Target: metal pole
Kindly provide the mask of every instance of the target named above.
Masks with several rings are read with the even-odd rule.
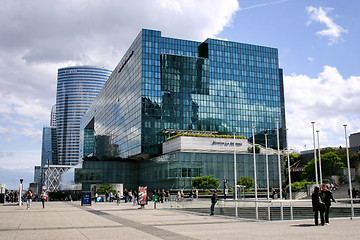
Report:
[[[291,177],[291,171],[290,164],[289,147],[288,140],[288,136],[287,132],[288,130],[286,127],[286,137],[287,143],[286,141],[287,148],[287,152],[288,170],[289,186],[289,193],[290,197],[289,195],[290,201],[290,210],[291,220],[293,220],[293,214],[292,197],[292,189],[291,182],[292,184]]]
[[[280,149],[279,132],[279,119],[275,119],[277,132],[277,141],[278,159],[278,165],[279,183],[279,189],[280,201],[282,201],[282,181],[281,166]],[[283,204],[284,203],[280,202],[281,216],[281,220],[283,220]]]
[[[270,192],[269,185],[269,167],[268,158],[267,141],[267,136],[268,134],[266,133],[264,134],[265,138],[265,144],[266,160],[266,165],[267,181],[267,199],[269,202],[270,198],[270,194],[269,190]],[[269,222],[271,220],[270,211],[270,206],[268,202],[268,218]]]
[[[256,215],[256,219],[258,219],[258,204],[257,199],[258,201],[257,192],[257,176],[256,159],[255,142],[255,127],[252,127],[253,141],[253,150],[254,166],[254,173],[255,189],[255,201]]]
[[[234,138],[234,150],[233,148],[234,152],[234,183],[235,199],[235,216],[238,217],[237,200],[238,200],[237,193],[237,173],[236,156],[236,146],[235,142],[236,136],[235,138],[236,132],[233,132]]]
[[[19,192],[18,196],[19,200],[19,206],[23,205],[22,204],[22,194],[23,186],[22,185],[23,179],[20,179]]]
[[[319,140],[319,130],[316,130],[317,134],[318,146],[318,152],[319,166],[320,182],[320,187],[322,184],[322,169],[321,158],[321,154]]]
[[[318,177],[317,162],[316,153],[315,138],[315,133],[314,126],[315,122],[311,122],[312,124],[313,132],[313,136],[314,152],[315,168],[315,172],[316,186],[320,186],[318,184]]]
[[[344,124],[345,133],[346,147],[347,158],[348,172],[349,188],[350,197],[351,201],[351,219],[355,218],[354,217],[354,211],[353,202],[352,187],[351,176],[350,165],[349,154],[348,147],[348,143],[346,129],[347,124]]]

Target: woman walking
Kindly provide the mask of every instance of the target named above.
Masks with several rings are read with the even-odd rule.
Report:
[[[28,192],[26,196],[27,202],[27,209],[30,209],[32,200],[32,191],[30,190],[28,190]]]
[[[46,194],[45,193],[43,189],[42,192],[40,196],[43,208],[45,207]]]

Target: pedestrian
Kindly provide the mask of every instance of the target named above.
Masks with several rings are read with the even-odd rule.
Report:
[[[109,196],[109,201],[112,202],[113,202],[113,195],[112,191],[110,191]]]
[[[325,224],[328,225],[329,225],[329,213],[331,204],[331,200],[337,203],[337,202],[333,197],[332,192],[327,189],[327,185],[326,184],[322,184],[321,188],[322,188],[321,194],[321,198],[322,200],[325,204]]]
[[[133,198],[132,194],[132,190],[129,190],[128,193],[128,202],[132,202],[132,196]]]
[[[324,216],[325,208],[325,203],[322,201],[319,190],[319,187],[315,186],[314,191],[312,194],[312,205],[314,213],[315,223],[316,226],[318,226],[318,217],[320,211],[320,213],[321,225],[324,226],[325,220]]]
[[[190,190],[189,197],[192,201],[194,195],[194,191],[192,190]]]
[[[32,200],[32,191],[30,190],[29,189],[27,195],[26,193],[27,205],[27,209],[30,209]]]
[[[355,188],[353,188],[352,191],[352,197],[353,199],[356,198],[357,192]]]
[[[98,193],[96,191],[95,196],[95,204],[98,200]]]
[[[216,190],[213,190],[213,193],[211,199],[211,204],[210,213],[211,211],[210,215],[214,215],[215,207],[215,205],[217,201],[217,197]]]
[[[105,202],[109,201],[108,200],[109,194],[107,190],[106,189],[105,196]]]
[[[159,202],[164,203],[166,195],[165,190],[166,189],[162,189],[160,193],[161,199],[160,197],[161,201]]]
[[[137,205],[137,201],[138,195],[136,190],[134,190],[133,197],[133,205]]]
[[[13,204],[14,200],[14,192],[12,189],[11,192],[9,194],[10,202],[12,202]]]
[[[121,195],[120,191],[118,191],[116,195],[117,201],[117,205],[119,206],[120,205]]]
[[[125,198],[125,203],[129,202],[128,201],[128,190],[125,188],[123,192],[123,194]]]
[[[198,190],[199,189],[196,189],[195,192],[195,198],[198,199],[198,193],[199,195]]]
[[[45,208],[46,193],[45,193],[43,189],[40,196],[43,208]]]

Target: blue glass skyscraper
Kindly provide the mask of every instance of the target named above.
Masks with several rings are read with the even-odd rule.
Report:
[[[58,69],[57,93],[56,98],[56,125],[57,133],[58,155],[58,161],[60,165],[73,165],[78,163],[79,157],[80,120],[105,83],[111,73],[112,72],[106,69],[88,66],[77,66],[73,67],[69,67]]]
[[[275,119],[279,119],[281,134],[285,125],[285,114],[282,77],[282,72],[278,64],[278,50],[273,48],[207,38],[205,42],[198,42],[172,38],[162,37],[160,31],[147,30],[143,29],[136,38],[83,118],[82,125],[83,133],[81,143],[82,157],[92,154],[98,157],[109,156],[137,159],[146,159],[161,153],[161,144],[166,140],[169,132],[184,131],[210,131],[228,135],[236,134],[244,136],[248,139],[252,137],[252,127],[255,127],[257,142],[263,141],[265,132],[269,134],[269,146],[276,148],[276,128]]]

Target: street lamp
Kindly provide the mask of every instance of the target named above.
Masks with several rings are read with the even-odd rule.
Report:
[[[23,184],[23,179],[20,179],[19,194],[19,206],[23,205],[22,204],[22,198]]]
[[[290,201],[290,208],[291,220],[293,220],[293,215],[292,198],[292,193],[291,178],[291,174],[290,161],[289,150],[288,137],[288,133],[287,135],[288,128],[284,129],[286,130],[286,137],[287,153],[288,169],[289,186],[289,193],[290,197],[289,195]]]
[[[322,184],[322,169],[321,158],[321,154],[319,140],[319,130],[316,130],[317,134],[318,146],[318,151],[319,165],[320,181],[320,187]]]
[[[349,187],[349,191],[351,202],[351,219],[354,218],[354,212],[353,203],[352,186],[351,178],[350,163],[349,157],[348,144],[346,129],[347,124],[344,124],[345,133],[346,147],[347,158],[348,174]]]
[[[316,186],[320,186],[318,184],[318,177],[317,162],[316,153],[315,138],[315,133],[314,126],[315,122],[311,122],[312,124],[313,132],[313,136],[314,152],[315,168],[315,172]]]
[[[258,219],[258,206],[257,199],[258,201],[257,196],[257,174],[256,161],[255,138],[255,128],[253,125],[252,129],[253,139],[253,150],[254,166],[254,173],[255,189],[255,199],[256,215],[256,219]]]
[[[234,152],[234,186],[235,196],[234,194],[235,200],[235,216],[238,217],[237,200],[238,200],[237,195],[237,173],[236,156],[236,146],[235,142],[236,136],[235,138],[236,132],[233,132],[234,140],[234,150],[233,148]]]
[[[268,152],[267,147],[268,149],[267,142],[267,138],[268,134],[266,133],[264,134],[265,138],[265,147],[266,161],[266,165],[267,181],[267,200],[270,200],[269,185],[269,167],[268,156]],[[270,205],[268,205],[268,218],[269,222],[271,220],[270,217]]]
[[[277,132],[277,141],[278,159],[278,165],[279,183],[279,189],[280,201],[282,201],[282,181],[281,166],[280,149],[279,132],[279,119],[275,119]],[[280,202],[281,216],[281,220],[283,220],[283,206],[282,202]]]

